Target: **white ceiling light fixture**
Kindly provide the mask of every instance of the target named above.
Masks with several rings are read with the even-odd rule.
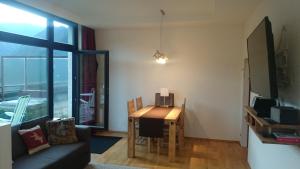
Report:
[[[153,56],[155,59],[157,63],[162,64],[166,64],[166,63],[168,59],[168,58],[162,51],[162,35],[163,21],[164,17],[166,14],[164,10],[162,8],[160,11],[161,15],[160,30],[160,49],[158,50],[156,50],[155,54]]]

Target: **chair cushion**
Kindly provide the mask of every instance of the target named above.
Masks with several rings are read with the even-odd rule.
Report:
[[[76,163],[76,160],[80,159],[81,155],[86,153],[90,151],[89,150],[88,144],[84,143],[85,142],[82,142],[74,144],[61,145],[51,146],[51,148],[43,150],[34,154],[21,157],[14,161],[13,166],[14,169],[47,169],[60,168],[65,164],[71,161],[71,162]]]
[[[68,118],[68,119],[49,121],[47,123],[48,136],[48,140],[51,145],[64,144],[68,144],[78,142],[78,139],[76,135],[75,124],[75,119],[73,118]]]

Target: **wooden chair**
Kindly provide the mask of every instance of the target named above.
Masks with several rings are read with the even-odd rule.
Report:
[[[160,96],[160,93],[155,93],[155,106],[160,106],[164,105],[164,104],[169,106],[170,107],[174,107],[174,93],[169,93],[169,96],[168,97],[164,97]]]
[[[141,97],[137,97],[136,100],[136,104],[137,110],[139,110],[143,108],[143,106],[142,97],[140,96]]]
[[[136,100],[136,104],[137,110],[139,110],[143,108],[143,106],[142,97],[140,96],[141,97],[137,97]],[[151,149],[151,144],[154,139],[150,137],[147,137],[148,151],[149,153]],[[139,136],[137,143],[137,144],[141,144],[145,143],[146,139],[146,137]],[[157,150],[159,155],[160,140],[161,139],[157,138],[158,149]]]
[[[186,104],[186,98],[184,98],[184,103],[182,104],[181,111],[181,115],[179,119],[178,120],[177,126],[178,136],[178,142],[180,146],[184,146],[184,119]]]
[[[176,134],[177,140],[176,138],[177,145],[182,146],[184,145],[184,119],[186,103],[186,98],[184,98],[184,103],[182,105],[181,110],[181,114],[176,124]],[[169,125],[167,124],[165,124],[164,129],[164,136],[166,143],[163,143],[167,145],[168,143],[167,144],[169,133]],[[178,147],[181,148],[183,147]]]
[[[139,128],[139,123],[137,120],[135,123],[135,129],[137,134],[136,135],[136,144],[140,145],[144,143],[145,141],[145,139],[144,138],[139,136],[138,132]],[[127,102],[128,115],[129,115],[135,112],[136,111],[135,109],[134,100],[132,99],[128,101]]]
[[[134,100],[132,99],[128,101],[127,102],[128,115],[130,115],[130,114],[135,112],[135,109]]]
[[[140,96],[136,98],[136,106],[137,110],[139,110],[143,108],[143,106],[142,97]],[[147,138],[139,136],[137,143],[138,144],[144,144],[146,140],[146,139]],[[148,150],[151,148],[149,148],[150,146],[151,138],[148,138],[147,141],[148,139]],[[140,126],[138,124],[137,124],[137,126]],[[138,128],[140,127],[138,127],[136,127]]]
[[[158,158],[160,154],[161,140],[164,138],[158,138],[160,137],[156,138],[148,137],[148,150],[149,154],[151,151],[151,147],[152,141],[153,143],[156,139],[157,146],[156,148],[158,149],[156,150],[157,152],[157,156]]]
[[[157,130],[154,130],[157,132],[149,132],[149,125],[151,129],[152,128],[151,123],[144,121],[147,119],[142,119],[144,118],[140,119],[140,124],[139,131],[140,135],[144,137],[144,138],[148,138],[148,152],[151,152],[151,145],[156,139],[157,145],[157,157],[159,157],[160,152],[160,148],[161,140],[163,137],[164,136],[163,131],[163,124],[161,127],[161,131]],[[157,124],[158,126],[160,125],[156,123],[158,122],[154,122],[154,124]]]

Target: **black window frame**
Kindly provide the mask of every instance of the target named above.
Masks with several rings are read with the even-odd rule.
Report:
[[[0,31],[0,41],[31,46],[42,47],[46,48],[48,51],[47,65],[48,75],[48,116],[40,117],[39,119],[48,118],[52,119],[53,117],[54,109],[53,111],[54,106],[53,95],[54,90],[53,77],[53,50],[59,50],[68,52],[72,52],[72,58],[76,58],[78,51],[78,24],[66,19],[43,11],[22,3],[12,0],[1,0],[0,2],[7,5],[15,7],[22,10],[28,11],[43,17],[47,18],[47,34],[46,39],[40,39],[32,37],[11,33]],[[68,25],[72,27],[73,31],[73,44],[67,44],[56,42],[54,40],[54,30],[53,21],[57,21]],[[73,64],[72,69],[73,88],[75,85],[74,80],[76,80],[74,72],[76,72],[75,62],[71,64]],[[72,102],[74,103],[74,97],[72,97]],[[38,119],[31,119],[33,121]]]

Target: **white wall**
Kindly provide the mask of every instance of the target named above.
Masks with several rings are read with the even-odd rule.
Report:
[[[84,26],[84,22],[81,18],[74,14],[58,6],[51,4],[51,2],[42,0],[15,0],[22,3],[36,8],[52,14],[69,20],[75,22],[79,24],[83,24]]]
[[[186,136],[193,137],[218,139],[233,140],[239,140],[241,121],[241,93],[242,45],[243,27],[240,25],[225,25],[212,24],[205,25],[178,27],[169,27],[165,28],[163,42],[164,48],[169,57],[169,62],[165,65],[159,65],[154,62],[153,56],[155,49],[159,47],[159,35],[158,28],[133,28],[97,30],[96,34],[97,48],[110,50],[110,106],[109,129],[117,131],[127,131],[127,110],[126,101],[140,95],[143,97],[144,105],[154,104],[154,93],[159,91],[160,87],[166,87],[172,90],[175,94],[175,104],[180,106],[183,101],[183,97],[187,97],[187,108],[185,128]]]
[[[298,107],[300,106],[300,75],[299,77],[300,69],[300,47],[299,49],[300,41],[300,10],[299,12],[300,1],[296,0],[264,0],[257,8],[247,22],[245,26],[244,37],[244,43],[248,36],[265,16],[269,16],[272,26],[275,43],[275,47],[277,47],[282,26],[286,26],[288,32],[289,54],[288,63],[289,61],[289,74],[292,80],[292,82],[290,86],[284,89],[279,89],[279,96],[284,100],[286,105],[292,105]],[[300,148],[296,146],[277,145],[267,144],[262,144],[251,130],[250,132],[248,152],[248,161],[252,169],[298,169],[300,165],[299,161],[300,157]],[[246,45],[244,45],[244,56],[247,57],[246,49]]]

